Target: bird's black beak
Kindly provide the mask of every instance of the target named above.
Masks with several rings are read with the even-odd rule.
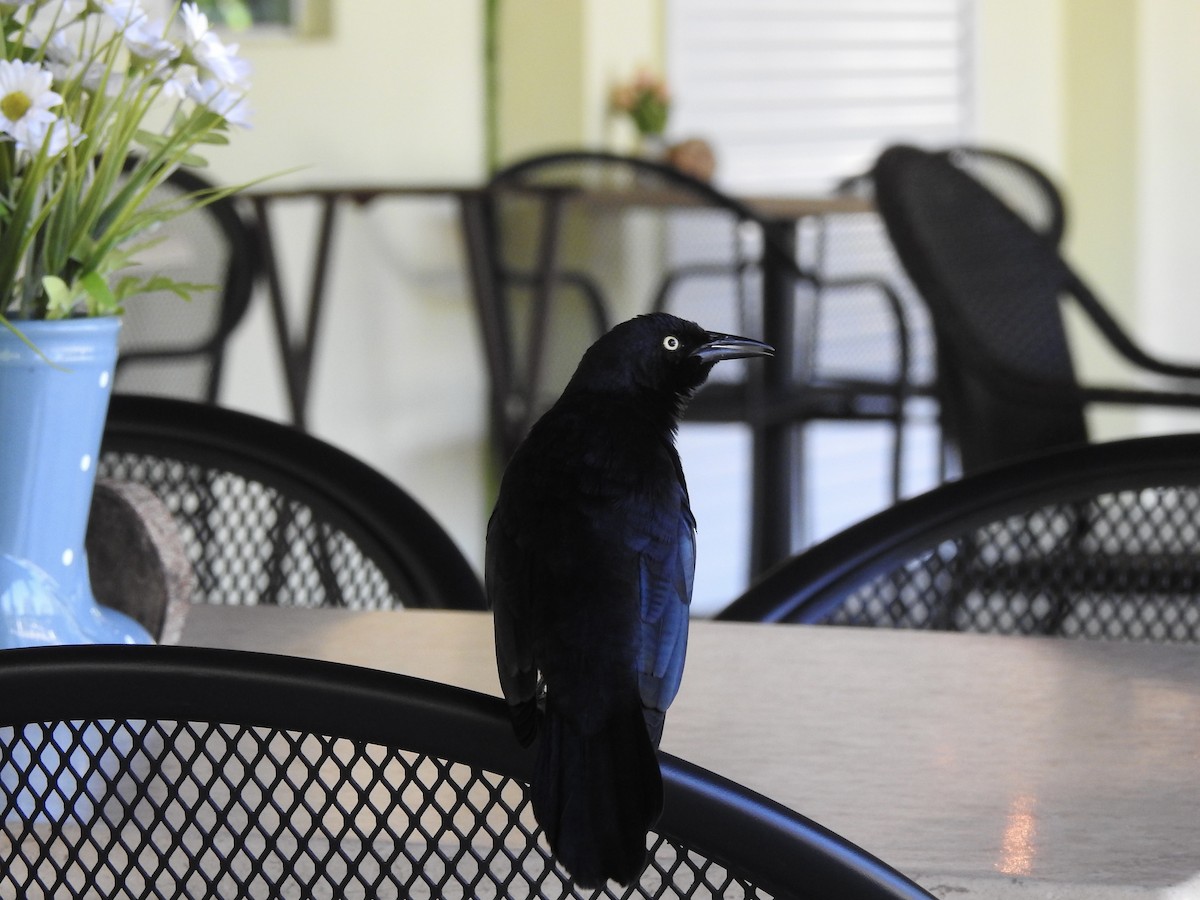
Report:
[[[774,355],[774,348],[767,344],[753,339],[708,331],[706,342],[692,351],[689,356],[698,358],[703,365],[731,359]]]

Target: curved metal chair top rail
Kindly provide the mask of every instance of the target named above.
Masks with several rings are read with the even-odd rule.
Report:
[[[503,700],[452,686],[356,666],[242,651],[162,646],[138,647],[90,645],[13,650],[0,654],[0,693],[8,699],[0,710],[0,727],[43,723],[109,720],[184,721],[282,730],[382,745],[481,769],[527,784],[536,753],[515,741]],[[875,900],[928,899],[930,895],[886,864],[814,822],[728,780],[663,753],[666,806],[657,831],[781,898],[821,897]],[[666,896],[673,887],[648,880],[625,896]],[[389,802],[404,802],[397,792]]]
[[[108,453],[131,454],[189,463],[216,476],[227,472],[271,486],[281,497],[301,501],[369,549],[372,558],[392,583],[405,586],[409,604],[448,608],[486,609],[481,582],[455,543],[425,507],[399,485],[353,455],[296,428],[239,411],[177,399],[131,395],[113,395],[102,446],[102,469]]]
[[[1069,447],[1002,464],[944,484],[892,506],[791,557],[761,577],[715,618],[726,620],[765,622],[820,623],[852,593],[877,576],[896,571],[917,555],[1008,516],[1029,513],[1045,505],[1084,500],[1103,494],[1161,486],[1200,485],[1200,433],[1145,437]]]

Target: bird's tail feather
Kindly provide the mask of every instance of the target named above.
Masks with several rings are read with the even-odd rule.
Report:
[[[658,760],[647,733],[639,702],[626,713],[622,712],[599,734],[585,737],[564,718],[548,710],[545,718],[534,778],[532,796],[534,812],[557,859],[581,887],[599,887],[609,878],[625,885],[638,877],[646,863],[646,834],[661,814],[663,790]]]

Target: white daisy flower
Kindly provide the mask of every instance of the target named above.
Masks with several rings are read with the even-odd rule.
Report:
[[[152,21],[145,17],[130,25],[123,33],[124,42],[130,53],[143,60],[154,63],[169,61],[180,56],[180,48],[165,37],[165,25],[160,21]]]
[[[199,41],[209,32],[210,28],[207,17],[194,2],[186,2],[181,5],[179,14],[184,27],[191,42]]]
[[[81,129],[73,123],[63,119],[56,119],[48,123],[40,121],[30,124],[16,140],[16,150],[34,154],[41,150],[45,143],[48,157],[55,157],[62,153],[68,145],[77,145],[86,137]]]
[[[146,19],[148,15],[141,6],[139,0],[99,0],[99,6],[102,12],[115,24],[118,29],[124,30]]]
[[[52,90],[53,77],[51,72],[36,64],[10,60],[0,60],[0,133],[6,133],[20,142],[25,142],[29,129],[41,123],[46,126],[56,118],[49,110],[62,102],[61,96]]]
[[[216,80],[226,87],[242,92],[246,91],[251,70],[249,63],[237,56],[238,45],[225,45],[211,29],[206,15],[200,11],[195,3],[182,3],[179,16],[184,32],[183,40],[185,53],[200,70],[202,78]]]
[[[105,83],[106,67],[98,61],[92,60],[85,61],[79,57],[77,42],[67,36],[64,31],[54,33],[45,43],[46,56],[45,61],[46,68],[52,73],[54,83],[60,86],[68,85],[76,81],[82,84],[87,90],[95,92]],[[113,94],[114,77],[110,77],[108,94]]]
[[[172,66],[164,66],[155,73],[163,82],[163,95],[171,99],[178,100],[187,99],[191,94],[192,90],[199,86],[199,73],[195,66],[184,63]]]
[[[74,65],[80,61],[76,42],[69,39],[64,31],[56,31],[43,43],[47,63],[50,68],[57,66],[66,68]]]
[[[246,128],[251,127],[252,112],[243,94],[230,89],[214,79],[204,79],[197,82],[189,88],[188,95],[195,103],[223,117],[229,124]]]
[[[32,5],[31,14],[33,18],[32,24],[44,26],[43,31],[51,28],[56,30],[72,23],[77,23],[87,10],[88,0],[50,0],[40,3],[36,0]]]

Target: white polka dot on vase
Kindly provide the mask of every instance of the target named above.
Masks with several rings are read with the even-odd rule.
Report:
[[[100,373],[99,382],[99,387],[103,389],[107,387],[109,383],[110,378],[110,374],[107,370]]]
[[[84,454],[80,462],[81,471],[87,472],[91,468],[92,460],[91,454]]]
[[[63,551],[61,559],[64,566],[70,566],[73,562],[74,557],[73,550],[68,548]]]

